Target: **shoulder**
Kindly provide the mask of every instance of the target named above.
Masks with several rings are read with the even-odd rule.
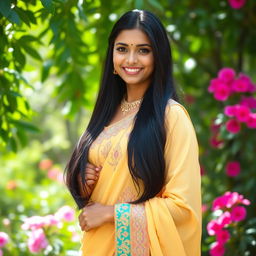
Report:
[[[179,129],[186,130],[194,130],[194,128],[188,112],[186,108],[183,105],[172,99],[169,99],[166,106],[165,118],[166,122],[166,127],[169,131],[172,130],[176,127]]]

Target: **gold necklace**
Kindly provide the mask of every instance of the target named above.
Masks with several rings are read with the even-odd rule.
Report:
[[[138,100],[131,102],[127,102],[124,97],[121,102],[121,103],[120,107],[123,114],[124,115],[130,111],[130,110],[134,109],[140,105],[142,100],[142,98]]]

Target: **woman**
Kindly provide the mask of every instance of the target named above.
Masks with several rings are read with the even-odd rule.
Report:
[[[148,255],[157,256],[200,256],[201,222],[201,209],[200,176],[198,157],[198,147],[195,132],[187,111],[178,101],[172,78],[172,68],[171,51],[165,29],[157,17],[148,11],[134,10],[126,13],[115,23],[109,38],[109,43],[102,81],[94,110],[88,126],[85,132],[81,137],[66,168],[66,183],[78,206],[82,210],[79,216],[79,223],[84,233],[82,241],[82,255],[89,256],[127,255],[140,256]]]

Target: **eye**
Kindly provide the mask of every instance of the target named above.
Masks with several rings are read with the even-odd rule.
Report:
[[[139,52],[143,54],[147,54],[151,51],[147,48],[142,48],[138,50],[140,51]]]
[[[126,52],[126,48],[124,47],[120,47],[116,48],[117,51],[122,53],[125,52]]]

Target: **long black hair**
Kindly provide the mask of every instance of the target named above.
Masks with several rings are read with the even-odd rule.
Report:
[[[139,29],[147,35],[151,43],[154,60],[154,68],[150,85],[145,93],[139,110],[136,115],[134,126],[129,138],[128,145],[128,166],[133,179],[138,189],[141,180],[143,185],[141,196],[134,203],[139,203],[149,199],[157,195],[161,190],[164,184],[165,178],[165,170],[164,149],[166,140],[165,119],[165,111],[168,99],[172,98],[178,102],[178,98],[173,81],[172,70],[172,62],[171,51],[168,38],[165,29],[160,21],[155,15],[148,11],[142,10],[133,10],[126,13],[115,23],[109,37],[107,53],[99,91],[95,106],[90,120],[86,130],[79,140],[65,169],[66,179],[66,183],[71,193],[79,208],[84,207],[87,203],[89,197],[81,193],[78,183],[78,179],[82,180],[83,185],[85,185],[85,167],[87,162],[89,149],[92,143],[102,131],[104,127],[111,121],[120,103],[126,92],[126,86],[124,81],[117,75],[113,75],[113,53],[114,43],[116,38],[122,30],[135,29]]]

